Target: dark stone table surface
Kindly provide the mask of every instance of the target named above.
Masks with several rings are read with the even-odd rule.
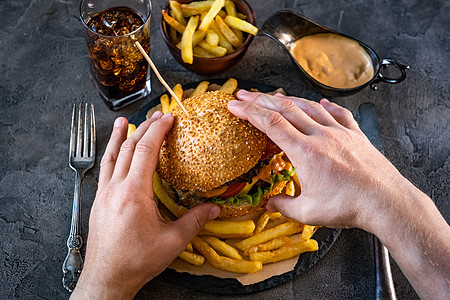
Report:
[[[152,95],[118,112],[108,110],[94,89],[89,77],[88,58],[78,14],[78,1],[18,0],[0,0],[0,245],[0,299],[62,299],[70,296],[61,285],[61,266],[66,253],[66,241],[69,231],[74,178],[67,161],[71,107],[74,102],[93,102],[96,106],[99,154],[103,154],[115,117],[130,116],[151,99],[164,91],[162,85],[152,76]],[[348,108],[358,117],[358,105],[368,101],[375,104],[380,119],[381,135],[386,155],[404,175],[433,199],[446,220],[450,221],[450,125],[450,75],[450,1],[393,0],[389,1],[349,0],[324,1],[314,0],[248,0],[254,9],[259,25],[276,10],[291,9],[329,27],[360,39],[375,49],[380,56],[395,58],[411,66],[406,81],[397,85],[380,84],[377,92],[367,88],[354,96],[331,99]],[[310,270],[292,281],[272,289],[238,297],[244,299],[374,299],[375,280],[371,236],[360,230],[344,230],[328,254]],[[257,35],[240,64],[225,73],[213,76],[198,76],[179,66],[169,54],[159,32],[160,11],[165,1],[153,1],[154,10],[151,34],[151,56],[170,85],[212,78],[236,77],[282,87],[291,94],[317,100],[321,98],[303,82],[288,57],[274,41]],[[232,297],[204,293],[180,287],[157,277],[137,294],[137,299],[227,299]],[[83,236],[87,235],[87,221],[97,185],[99,167],[97,162],[92,171],[88,172],[83,185]],[[392,263],[396,291],[399,299],[417,299],[416,294],[396,265]]]

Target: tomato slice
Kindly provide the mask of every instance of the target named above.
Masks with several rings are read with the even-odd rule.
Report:
[[[246,185],[246,182],[242,182],[240,183],[233,183],[229,185],[227,189],[224,193],[219,196],[223,199],[225,199],[231,197],[233,197],[239,193]]]

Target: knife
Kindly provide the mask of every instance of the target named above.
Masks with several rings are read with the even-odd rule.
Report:
[[[387,249],[374,234],[373,236],[374,246],[375,269],[376,271],[376,290],[375,299],[380,300],[384,300],[386,299],[393,300],[397,299],[394,287],[390,264],[389,253]],[[380,152],[384,154],[383,149],[382,141],[379,134],[379,120],[373,103],[364,103],[359,106],[360,127],[363,132],[371,142]]]

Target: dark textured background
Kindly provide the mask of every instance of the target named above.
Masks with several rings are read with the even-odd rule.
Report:
[[[96,106],[99,154],[103,153],[114,119],[120,115],[131,116],[142,105],[163,91],[162,85],[153,78],[151,96],[119,112],[111,112],[103,104],[89,79],[87,55],[78,14],[78,1],[20,0],[0,0],[0,217],[0,299],[61,299],[70,296],[61,286],[61,265],[66,254],[65,242],[69,232],[73,186],[73,173],[67,165],[71,105],[75,102],[93,101]],[[406,81],[398,85],[379,85],[378,92],[367,89],[352,97],[331,99],[352,110],[356,117],[359,104],[369,101],[375,103],[380,119],[381,133],[386,155],[408,179],[433,198],[446,220],[450,220],[449,192],[450,186],[449,74],[450,48],[450,1],[394,0],[390,1],[350,0],[323,1],[311,0],[260,1],[250,0],[260,25],[273,12],[280,9],[292,9],[324,25],[358,38],[374,48],[380,56],[396,58],[411,66]],[[360,230],[345,230],[328,254],[308,272],[293,281],[267,291],[238,297],[248,299],[371,299],[374,294],[374,270],[371,236]],[[257,35],[240,65],[214,78],[235,77],[283,87],[292,94],[318,100],[320,96],[308,88],[300,79],[289,59],[276,43]],[[151,56],[170,84],[190,82],[208,78],[190,73],[175,63],[161,39],[158,26],[163,1],[154,1],[151,40]],[[231,298],[189,290],[157,278],[140,290],[136,298],[187,299]],[[98,162],[85,178],[83,190],[83,236],[87,235],[87,222],[98,179]],[[414,299],[418,297],[397,266],[393,264],[395,287],[399,299]]]

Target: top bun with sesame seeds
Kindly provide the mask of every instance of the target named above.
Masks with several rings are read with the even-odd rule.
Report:
[[[267,143],[267,137],[247,121],[234,116],[227,108],[227,103],[231,100],[236,100],[233,95],[217,91],[213,91],[189,98],[183,101],[183,105],[191,117],[189,120],[178,105],[172,112],[175,120],[171,130],[164,140],[159,156],[158,173],[168,183],[180,189],[191,190],[207,191],[220,186],[234,179],[250,170],[259,160],[262,155]]]

